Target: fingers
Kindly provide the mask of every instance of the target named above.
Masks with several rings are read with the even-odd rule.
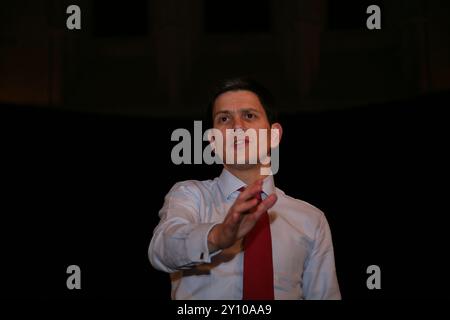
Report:
[[[258,220],[261,215],[269,209],[276,203],[277,199],[277,197],[275,193],[274,193],[270,195],[258,205],[255,211],[251,214],[253,218],[255,221]]]
[[[238,227],[245,215],[251,215],[248,220],[257,220],[262,213],[266,211],[274,205],[277,200],[275,193],[269,196],[263,201],[260,200],[255,196],[262,193],[263,178],[257,180],[243,191],[239,196],[231,209],[230,215],[226,222],[229,228],[234,228]]]
[[[240,214],[244,213],[248,213],[248,211],[258,205],[260,201],[260,197],[256,197],[262,193],[263,178],[257,180],[241,193],[234,205],[234,211],[238,211]],[[266,199],[263,206],[270,205],[269,208],[274,205],[269,203],[273,200],[271,199]]]
[[[242,219],[242,213],[238,211],[234,212],[232,217],[232,221],[235,226],[239,226],[238,225]]]
[[[255,198],[242,204],[240,208],[242,209],[246,208],[246,210],[241,211],[235,210],[233,214],[233,222],[237,224],[241,221],[244,216],[249,216],[246,219],[257,221],[261,215],[269,209],[273,207],[277,200],[276,193],[269,195],[266,199],[262,201],[258,204],[258,200]],[[256,206],[255,210],[250,211],[250,209],[254,208]]]
[[[265,200],[261,202],[260,207],[261,205],[264,209],[264,211],[266,211],[271,208],[272,208],[275,203],[276,203],[277,199],[277,195],[274,193],[270,195],[265,199]]]
[[[264,200],[260,202],[257,198],[253,198],[247,201],[242,200],[240,204],[231,210],[221,225],[222,229],[222,238],[226,240],[221,241],[221,248],[227,247],[232,244],[238,239],[240,239],[246,235],[254,226],[263,213],[264,213],[269,209],[273,207],[277,200],[276,194],[271,194]],[[249,210],[253,208],[255,210]]]
[[[257,180],[252,184],[245,189],[239,196],[237,200],[240,201],[244,201],[252,198],[256,195],[262,192],[263,178],[261,178]]]
[[[238,202],[235,206],[234,210],[242,214],[243,213],[245,213],[257,205],[258,205],[259,200],[257,198],[253,198],[251,199],[246,201],[240,202]]]

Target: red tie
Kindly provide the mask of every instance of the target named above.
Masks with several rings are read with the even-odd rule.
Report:
[[[244,237],[244,261],[243,284],[243,300],[274,300],[272,248],[269,216],[266,210],[261,216],[252,230]],[[261,195],[259,194],[255,197],[261,202]]]

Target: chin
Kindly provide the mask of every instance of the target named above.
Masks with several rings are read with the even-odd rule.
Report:
[[[231,168],[235,170],[245,171],[248,170],[261,167],[260,166],[260,164],[251,164],[245,163],[247,164],[238,164],[226,165],[226,167]]]

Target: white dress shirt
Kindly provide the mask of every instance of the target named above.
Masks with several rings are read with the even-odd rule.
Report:
[[[241,240],[228,249],[216,251],[212,254],[208,252],[207,236],[213,226],[223,221],[229,209],[239,194],[238,189],[247,185],[224,168],[221,176],[213,180],[199,181],[192,180],[176,183],[166,196],[164,204],[159,213],[161,219],[153,234],[148,253],[151,263],[156,269],[171,273],[172,289],[172,299],[242,299],[243,275],[243,254]],[[263,198],[272,193],[276,193],[278,200],[268,212],[271,223],[275,299],[341,299],[335,270],[334,255],[331,234],[327,221],[322,211],[303,201],[292,198],[274,186],[273,176],[267,176],[263,184]]]

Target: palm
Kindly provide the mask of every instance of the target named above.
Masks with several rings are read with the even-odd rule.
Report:
[[[214,244],[213,248],[221,248],[223,249],[232,246],[237,241],[245,237],[255,225],[261,215],[274,205],[277,199],[274,193],[262,201],[258,199],[262,191],[262,178],[254,183],[241,193],[229,211],[222,224],[212,230],[213,234],[212,236]]]

